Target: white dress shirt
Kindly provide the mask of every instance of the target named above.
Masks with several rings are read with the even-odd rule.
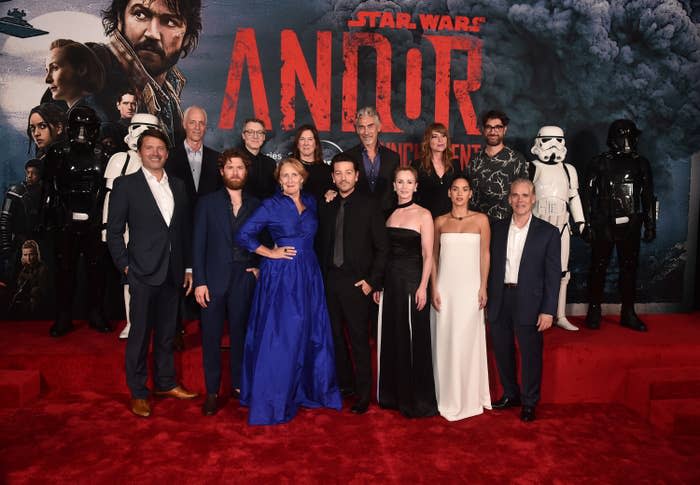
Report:
[[[504,284],[518,284],[518,274],[523,251],[532,217],[532,213],[526,223],[521,229],[516,225],[512,217],[508,234],[505,270],[505,275]]]
[[[200,179],[202,169],[203,151],[203,146],[202,144],[198,150],[191,149],[186,140],[183,142],[188,160],[194,183],[195,189],[197,192]]]
[[[165,222],[169,227],[173,215],[175,202],[174,201],[174,197],[169,184],[167,174],[163,170],[163,175],[160,181],[149,171],[145,167],[141,167],[149,187],[157,204],[161,214]]]

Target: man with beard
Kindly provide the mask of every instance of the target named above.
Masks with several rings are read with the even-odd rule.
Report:
[[[243,192],[251,162],[243,149],[232,148],[223,152],[218,161],[224,187],[218,191],[202,196],[198,202],[194,219],[193,250],[193,273],[196,301],[201,307],[202,346],[203,364],[207,394],[202,410],[204,415],[214,415],[218,409],[218,396],[221,378],[221,357],[220,347],[224,320],[228,320],[230,340],[231,395],[235,398],[240,397],[241,369],[247,321],[258,271],[257,257],[235,243],[235,235],[246,220],[260,205],[259,200]]]
[[[528,163],[522,154],[504,145],[504,138],[508,127],[509,119],[503,111],[491,110],[482,116],[482,132],[485,136],[486,146],[473,157],[467,169],[468,176],[472,182],[473,197],[471,203],[471,209],[487,214],[492,222],[510,217],[512,211],[509,205],[508,199],[511,183],[518,178],[529,178]]]
[[[196,46],[201,28],[201,0],[112,0],[111,5],[101,14],[109,44],[88,44],[99,57],[105,68],[107,81],[104,88],[94,96],[106,113],[114,113],[115,117],[109,121],[117,121],[114,103],[121,94],[132,88],[139,103],[138,112],[146,112],[159,117],[171,140],[182,139],[182,113],[180,103],[180,94],[187,80],[176,66],[178,60],[191,52]]]

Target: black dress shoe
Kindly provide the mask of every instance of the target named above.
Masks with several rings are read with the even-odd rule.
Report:
[[[241,395],[240,389],[236,388],[233,388],[231,392],[231,398],[239,400]]]
[[[176,333],[173,340],[173,350],[177,352],[183,352],[185,347],[184,339],[182,334],[180,332],[176,332]]]
[[[207,394],[204,402],[202,408],[202,414],[206,416],[211,416],[216,414],[218,410],[218,398],[217,394]]]
[[[600,329],[600,324],[602,316],[601,309],[600,305],[596,304],[589,304],[587,314],[585,320],[585,326],[590,329],[594,329],[595,330]]]
[[[355,414],[363,414],[367,412],[369,407],[369,403],[365,401],[360,401],[358,400],[351,408],[351,412]]]
[[[513,407],[517,407],[521,406],[521,402],[519,398],[512,398],[505,396],[496,401],[491,403],[492,409],[497,410],[505,409]]]
[[[521,421],[526,422],[531,422],[535,420],[535,407],[531,406],[523,406],[521,410],[521,414],[520,417]]]
[[[61,337],[74,330],[74,326],[70,320],[62,320],[60,319],[55,321],[53,325],[50,328],[50,336],[55,338]]]
[[[101,313],[99,310],[94,309],[89,312],[88,323],[89,327],[101,333],[109,333],[113,330],[108,321]]]
[[[621,313],[620,322],[623,327],[629,328],[636,331],[645,332],[647,331],[647,326],[642,322],[634,311],[635,310],[623,310]]]

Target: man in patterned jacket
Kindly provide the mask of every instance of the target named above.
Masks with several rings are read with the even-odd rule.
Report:
[[[511,183],[518,178],[529,178],[528,163],[522,154],[504,145],[504,138],[508,127],[509,119],[503,111],[491,110],[482,116],[481,122],[486,144],[471,160],[467,170],[471,183],[473,194],[471,208],[488,215],[491,222],[510,217],[511,213],[508,197]]]

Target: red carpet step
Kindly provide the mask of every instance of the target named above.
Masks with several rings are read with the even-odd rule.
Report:
[[[0,408],[15,408],[25,406],[39,397],[40,393],[40,374],[38,370],[0,370]]]

